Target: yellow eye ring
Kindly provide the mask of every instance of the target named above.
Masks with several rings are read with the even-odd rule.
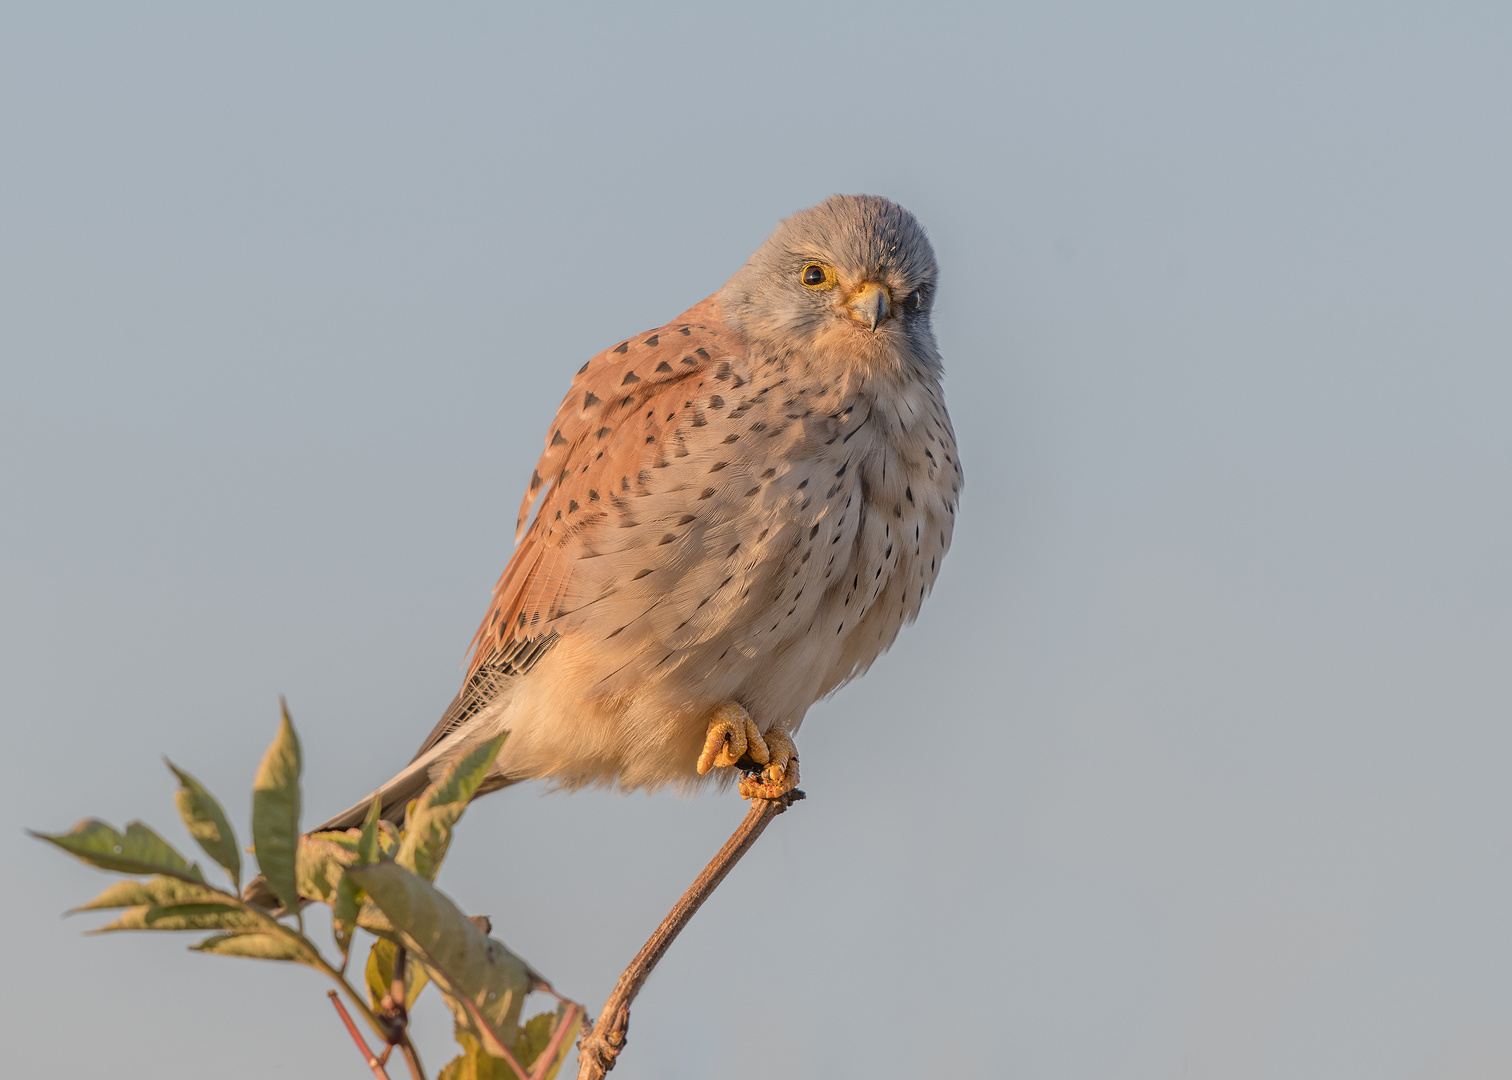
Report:
[[[805,287],[817,291],[821,291],[833,288],[837,280],[835,270],[830,266],[816,262],[810,262],[805,264],[800,272],[800,280]]]

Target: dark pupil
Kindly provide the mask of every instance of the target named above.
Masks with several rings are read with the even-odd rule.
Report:
[[[825,280],[825,275],[823,269],[816,265],[810,265],[805,270],[803,276],[803,282],[807,285],[814,286],[822,284]]]

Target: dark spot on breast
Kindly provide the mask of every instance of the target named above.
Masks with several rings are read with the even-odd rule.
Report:
[[[678,332],[684,335],[690,335],[691,331],[688,326],[684,326],[680,328]]]
[[[669,373],[673,371],[673,369],[668,361],[662,361],[657,366],[655,370],[659,372],[665,372]]]
[[[810,479],[806,478],[798,484],[796,490],[804,490],[808,485]]]
[[[648,346],[657,346],[659,343],[659,335],[654,334],[645,340],[644,344]]]
[[[574,512],[579,509],[579,504],[574,500],[569,500],[569,504],[567,510],[569,514]]]
[[[716,492],[715,488],[710,487],[705,489],[700,495],[698,500],[705,500],[713,496]]]
[[[776,468],[768,468],[762,475],[762,479],[768,479],[774,477],[776,474]]]
[[[639,580],[652,573],[652,569],[648,568],[642,570],[636,574],[632,580]]]
[[[709,470],[710,473],[719,471],[727,467],[728,463],[721,461],[713,464]]]
[[[676,524],[680,526],[684,525],[695,520],[695,515],[689,514],[684,514]]]
[[[756,494],[761,490],[761,486],[758,484],[745,492],[743,497],[748,498]]]
[[[704,348],[700,347],[695,350],[695,354],[700,357],[703,361],[707,361],[711,358],[709,354]]]
[[[554,433],[550,446],[555,447],[561,445],[565,445],[567,441],[562,434],[561,430],[557,429]]]
[[[820,529],[820,524],[816,523],[811,529],[809,533],[809,539],[811,540],[816,537]]]
[[[596,490],[590,489],[588,495],[590,501],[597,501],[600,499],[600,495]]]
[[[698,361],[691,353],[690,355],[683,357],[680,362],[685,365],[692,366],[697,366]]]
[[[719,395],[711,395],[709,402],[709,406],[714,409],[722,409],[725,404],[724,399]]]
[[[539,489],[543,482],[537,471],[533,470],[529,484],[529,489],[532,493]]]
[[[612,428],[607,426],[597,429],[596,436],[597,438],[601,439],[603,438],[612,432]]]
[[[625,377],[622,381],[622,385],[629,385],[641,381],[639,376],[632,371],[626,373]]]
[[[627,352],[628,346],[628,341],[622,343],[613,350],[614,353],[623,354]]]
[[[588,368],[591,360],[584,363],[584,365],[578,370],[576,374],[579,375],[583,374]]]
[[[589,408],[600,403],[601,399],[591,391],[587,391],[585,395],[583,408]]]
[[[667,533],[658,541],[658,547],[674,541],[676,538],[675,534]]]
[[[729,444],[738,440],[740,436],[737,434],[732,433],[726,437],[723,441],[724,444]]]

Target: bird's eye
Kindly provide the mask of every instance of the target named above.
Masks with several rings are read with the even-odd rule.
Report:
[[[835,284],[836,276],[833,268],[820,263],[812,262],[804,265],[799,278],[808,289],[821,290],[830,288]]]
[[[924,305],[925,299],[925,291],[924,286],[916,289],[908,295],[904,301],[904,305],[907,310],[911,312],[916,312]]]

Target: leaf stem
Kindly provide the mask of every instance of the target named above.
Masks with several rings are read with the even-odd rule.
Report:
[[[579,1044],[579,1080],[601,1080],[614,1065],[626,1041],[630,1006],[653,969],[687,923],[774,818],[805,795],[796,789],[775,800],[753,799],[745,819],[670,911],[620,977],[592,1030],[583,1036]]]

